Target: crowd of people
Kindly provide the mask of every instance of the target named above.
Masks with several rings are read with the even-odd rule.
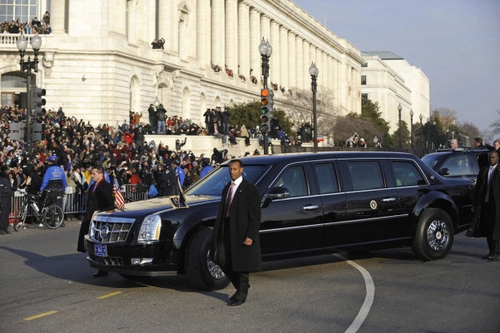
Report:
[[[174,148],[154,141],[146,142],[145,135],[157,133],[157,119],[147,124],[141,120],[142,113],[131,113],[129,119],[113,127],[103,123],[95,127],[90,122],[66,116],[62,108],[47,111],[37,119],[44,127],[41,141],[34,142],[29,152],[26,142],[11,139],[9,127],[12,122],[20,122],[26,119],[25,109],[12,106],[0,108],[0,176],[9,180],[12,191],[26,187],[29,192],[40,192],[44,175],[52,164],[60,166],[65,175],[65,186],[73,186],[79,194],[86,192],[92,180],[91,176],[92,168],[100,165],[105,171],[109,181],[117,186],[128,185],[137,185],[147,189],[154,184],[159,196],[177,195],[180,190],[189,188],[194,182],[208,174],[214,167],[232,157],[226,149],[213,148],[212,152],[196,156],[193,152],[182,149],[191,135],[207,135],[224,136],[229,142],[246,131],[243,125],[237,128],[228,123],[221,131],[207,129],[176,116],[166,117],[164,134],[185,134],[184,140],[176,140]],[[259,154],[257,149],[253,154]]]
[[[32,34],[36,33],[41,34],[49,34],[53,31],[50,25],[50,14],[47,10],[40,21],[36,16],[30,21],[23,22],[19,19],[10,21],[6,21],[0,24],[0,28],[2,33],[8,33],[17,34],[22,32],[26,34]]]

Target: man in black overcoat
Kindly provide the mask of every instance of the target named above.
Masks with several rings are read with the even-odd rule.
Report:
[[[243,304],[246,300],[249,287],[249,272],[254,272],[261,269],[261,252],[259,234],[261,216],[260,195],[258,188],[249,181],[242,177],[244,169],[241,160],[234,159],[229,163],[229,171],[232,181],[223,188],[217,219],[214,226],[211,253],[212,259],[220,266],[237,291],[230,299],[229,305],[236,306]]]
[[[103,166],[93,167],[91,176],[94,182],[88,189],[88,202],[87,209],[83,218],[78,238],[77,251],[82,252],[86,252],[84,244],[84,236],[89,233],[89,228],[92,216],[97,211],[112,210],[115,208],[113,194],[113,186],[105,180]],[[107,275],[107,271],[99,271],[92,276],[98,277]]]
[[[499,261],[499,253],[500,249],[499,245],[500,235],[500,176],[499,155],[494,149],[488,153],[489,166],[481,169],[479,173],[473,195],[473,208],[479,216],[478,224],[475,236],[486,236],[489,249],[489,253],[482,258],[494,261]]]

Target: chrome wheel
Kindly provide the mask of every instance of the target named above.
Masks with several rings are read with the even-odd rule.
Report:
[[[226,277],[220,266],[216,264],[212,261],[208,259],[209,255],[208,253],[207,255],[207,266],[209,273],[213,278],[218,280]]]
[[[447,225],[444,221],[440,220],[433,220],[429,225],[427,231],[427,239],[429,247],[434,251],[441,251],[446,246],[449,241],[449,231]]]

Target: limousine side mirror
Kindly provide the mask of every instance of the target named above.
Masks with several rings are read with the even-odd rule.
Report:
[[[284,187],[274,187],[269,189],[267,193],[265,195],[265,199],[263,203],[262,208],[266,208],[269,204],[272,201],[276,199],[281,199],[289,197],[290,194],[288,189]]]
[[[448,168],[443,168],[438,170],[438,174],[442,175],[443,176],[448,176],[450,173]]]

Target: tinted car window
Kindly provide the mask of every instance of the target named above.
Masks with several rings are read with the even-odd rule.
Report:
[[[414,164],[410,162],[397,161],[392,162],[392,166],[396,180],[396,186],[400,187],[401,186],[413,186],[425,183],[424,179],[417,169]]]
[[[322,194],[338,192],[338,184],[337,179],[333,165],[329,163],[325,163],[323,164],[315,164],[314,168],[317,178],[319,181],[319,185],[320,193]]]
[[[302,166],[294,166],[286,169],[280,176],[274,186],[277,187],[282,187],[288,189],[291,198],[292,197],[308,195],[307,186],[306,180],[303,168]]]
[[[469,160],[467,156],[465,155],[455,155],[457,156],[452,156],[444,162],[441,168],[447,168],[449,171],[449,176],[458,176],[467,175],[471,174],[471,168],[469,164]]]
[[[347,163],[353,184],[353,190],[362,190],[375,189],[384,187],[383,179],[380,167],[378,161],[348,161]]]
[[[213,176],[203,178],[201,182],[198,183],[187,191],[186,193],[190,195],[215,195],[217,196],[221,195],[223,189],[226,184],[231,181],[228,169],[228,165],[224,165],[213,171]],[[267,167],[263,165],[244,165],[243,177],[251,182],[255,184],[262,176],[265,171]]]

